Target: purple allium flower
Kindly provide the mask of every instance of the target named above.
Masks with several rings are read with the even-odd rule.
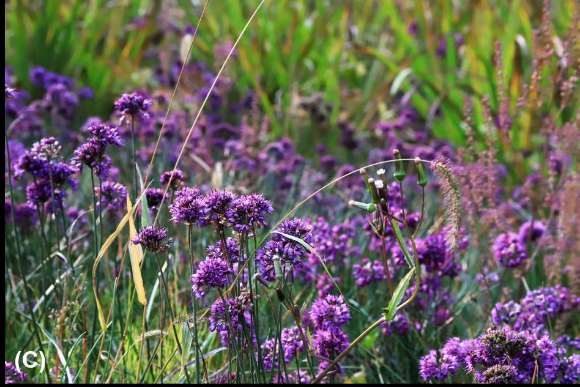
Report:
[[[220,191],[214,190],[205,196],[205,206],[202,211],[201,224],[199,224],[204,226],[212,224],[217,226],[226,227],[228,224],[227,213],[230,208],[231,203],[236,199],[236,195],[232,192],[226,191]]]
[[[87,131],[92,134],[95,138],[104,144],[105,146],[111,144],[111,145],[122,146],[123,143],[119,134],[116,127],[113,127],[103,123],[98,123],[92,125],[87,128]]]
[[[546,227],[543,222],[537,221],[531,221],[527,221],[520,227],[518,235],[520,244],[524,246],[528,243],[528,239],[531,242],[535,242],[539,240],[546,231]]]
[[[506,326],[501,328],[493,328],[489,329],[479,338],[473,341],[469,348],[469,353],[465,358],[466,370],[469,372],[474,372],[475,381],[483,381],[487,379],[486,371],[495,366],[513,366],[517,369],[515,375],[510,375],[514,382],[529,382],[534,371],[537,358],[535,348],[535,335],[526,331],[516,331]],[[492,375],[495,372],[489,371]]]
[[[223,251],[222,246],[222,242],[218,241],[215,245],[209,245],[206,251],[207,253],[207,258],[216,259],[220,259],[234,263],[239,262],[240,260],[240,249],[237,240],[233,238],[229,237],[226,240],[227,251]],[[245,253],[244,256],[240,262],[245,262]]]
[[[264,219],[264,215],[273,213],[273,208],[270,201],[264,199],[262,195],[258,194],[237,196],[232,202],[226,214],[229,223],[237,233],[248,233],[256,228],[267,227],[267,224]]]
[[[476,373],[475,378],[476,381],[481,384],[514,384],[517,379],[517,370],[515,366],[509,365],[497,364],[490,367],[479,373]]]
[[[307,371],[303,370],[296,370],[293,374],[288,374],[286,379],[284,374],[279,375],[275,375],[273,383],[276,384],[310,384],[311,380]]]
[[[554,287],[542,288],[528,292],[523,299],[519,303],[512,301],[505,304],[498,303],[491,312],[492,320],[496,325],[507,324],[516,329],[522,329],[531,330],[538,333],[546,331],[550,320],[554,321],[563,314],[577,309],[580,304],[580,297],[570,294],[567,288],[560,285],[555,285]]]
[[[36,153],[29,151],[25,151],[25,153],[20,156],[14,166],[15,173],[15,177],[19,178],[25,175],[25,173],[29,173],[34,176],[40,177],[44,176],[47,166],[47,162],[40,157]]]
[[[54,195],[56,200],[61,198],[59,191],[52,191],[50,181],[44,179],[40,179],[26,187],[26,194],[27,200],[31,203],[36,205],[45,203],[51,200],[52,195]]]
[[[87,100],[90,100],[94,98],[94,93],[93,89],[89,86],[85,86],[83,87],[82,87],[77,90],[77,94],[79,98]]]
[[[106,181],[102,183],[101,198],[103,205],[107,207],[108,210],[114,213],[119,211],[126,203],[127,192],[126,187],[119,183],[111,181]]]
[[[350,223],[344,222],[332,227],[323,217],[319,217],[312,225],[312,240],[311,244],[326,263],[330,261],[339,264],[345,262],[352,257],[356,258],[360,256],[360,249],[356,246],[351,246],[352,241],[356,235],[355,231],[356,227]],[[310,262],[313,266],[317,266],[321,265],[319,258],[314,254],[310,254]]]
[[[248,291],[242,288],[240,295],[235,298],[225,299],[227,310],[224,306],[221,298],[216,301],[210,308],[210,316],[208,320],[210,324],[209,330],[219,332],[222,339],[222,343],[227,344],[229,338],[230,328],[230,324],[236,332],[244,329],[244,321],[246,326],[250,326],[251,318],[251,314],[253,307]]]
[[[173,203],[168,207],[172,216],[171,219],[174,223],[184,223],[189,225],[201,223],[201,217],[206,205],[205,198],[202,196],[200,191],[197,187],[191,188],[187,187],[175,192],[175,197]]]
[[[191,276],[192,288],[196,298],[202,298],[210,288],[214,288],[218,289],[224,287],[230,283],[229,275],[233,274],[233,271],[227,261],[221,258],[213,257],[209,257],[200,263],[195,273]]]
[[[298,353],[304,351],[304,344],[301,338],[298,327],[294,327],[292,328],[286,328],[282,330],[281,335],[282,348],[281,349],[284,355],[284,361],[287,365],[293,360]],[[274,338],[267,340],[262,346],[264,366],[265,370],[269,371],[269,370],[278,368],[279,364],[280,342],[279,344],[275,336]]]
[[[183,186],[184,180],[184,174],[179,168],[174,170],[166,171],[160,177],[160,184],[164,186],[171,182],[171,189],[176,191]]]
[[[443,381],[456,372],[459,368],[459,363],[457,357],[446,353],[439,353],[435,350],[431,350],[428,355],[421,358],[419,365],[420,369],[419,374],[426,381],[432,379],[439,381]]]
[[[131,242],[137,245],[143,245],[144,248],[153,253],[164,253],[169,250],[170,246],[174,239],[174,238],[169,237],[166,243],[164,241],[167,237],[167,228],[158,228],[154,226],[148,226],[141,229],[141,231],[137,235],[137,237]]]
[[[159,210],[159,206],[160,206],[163,200],[164,196],[164,191],[163,189],[155,188],[148,188],[145,193],[146,198],[147,200],[147,204],[151,210],[151,211],[155,212]]]
[[[565,384],[577,384],[580,380],[580,354],[573,354],[568,357],[561,360],[559,366],[559,371],[561,376],[560,383]]]
[[[342,296],[327,295],[327,296],[318,299],[313,302],[310,313],[311,321],[317,329],[336,329],[346,324],[351,317],[347,304]]]
[[[69,90],[74,88],[74,82],[72,79],[62,75],[48,71],[43,67],[37,66],[32,69],[29,73],[29,77],[31,82],[36,86],[40,88],[47,89],[51,86],[58,84],[62,84],[66,86]]]
[[[129,94],[126,93],[121,96],[114,104],[116,110],[120,112],[123,116],[123,118],[131,117],[134,118],[139,118],[143,120],[148,120],[149,116],[147,112],[152,104],[152,101],[137,93],[133,93]]]
[[[517,234],[510,232],[501,234],[497,237],[493,245],[494,255],[501,265],[508,268],[519,266],[527,257],[525,247],[520,242]]]
[[[334,359],[348,347],[349,343],[348,335],[339,329],[319,329],[313,334],[312,344],[314,351],[317,355],[330,359]]]
[[[387,277],[385,273],[385,269],[383,264],[379,260],[371,261],[367,258],[362,258],[362,264],[357,264],[353,265],[353,275],[356,281],[357,286],[364,287],[369,285],[374,282],[384,281]]]
[[[257,251],[256,258],[256,264],[261,275],[266,279],[272,279],[274,276],[274,260],[278,261],[283,271],[286,272],[293,268],[303,266],[301,261],[309,255],[302,245],[277,233],[274,233],[271,240],[267,242],[265,246]],[[277,230],[286,234],[299,238],[307,243],[312,243],[312,226],[298,217],[293,219],[284,221]]]
[[[28,382],[27,381],[28,378],[26,373],[19,371],[13,363],[7,362],[5,360],[5,384],[16,384]]]
[[[81,172],[84,165],[88,166],[90,168],[94,168],[103,163],[105,159],[105,155],[106,145],[97,139],[95,138],[91,138],[74,151],[74,156],[72,162]]]

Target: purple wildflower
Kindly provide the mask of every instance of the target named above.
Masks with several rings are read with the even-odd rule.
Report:
[[[126,201],[127,191],[125,187],[121,184],[116,182],[110,181],[104,181],[102,185],[100,192],[103,205],[106,206],[109,211],[113,212],[117,212],[125,205]]]
[[[163,200],[164,196],[164,191],[163,189],[155,188],[148,188],[145,193],[147,204],[151,210],[151,211],[155,212],[159,210],[159,206],[160,206]]]
[[[229,275],[234,273],[227,261],[221,258],[209,257],[198,265],[197,271],[191,276],[192,288],[196,298],[202,298],[208,290],[208,289],[213,288],[219,289],[224,287],[230,283]]]
[[[256,228],[266,227],[267,225],[264,219],[265,214],[270,214],[274,211],[270,201],[264,199],[262,195],[258,194],[251,194],[237,197],[233,200],[227,212],[228,221],[237,233],[248,233]]]
[[[7,362],[5,360],[5,384],[16,384],[28,382],[27,381],[28,378],[26,373],[19,371],[13,363]]]
[[[201,224],[199,224],[204,226],[212,224],[217,226],[224,227],[228,225],[227,213],[232,202],[236,199],[236,195],[232,192],[226,191],[220,191],[214,190],[205,196],[205,206],[202,211]]]
[[[168,238],[167,242],[163,242],[167,237],[167,228],[158,228],[154,226],[148,226],[141,229],[137,236],[132,242],[137,245],[142,245],[149,251],[153,253],[164,253],[169,250],[171,244],[175,238]]]
[[[233,238],[229,237],[226,240],[226,245],[227,251],[223,251],[222,246],[222,242],[218,241],[215,245],[211,245],[206,249],[207,254],[207,258],[216,259],[229,260],[229,262],[235,263],[240,261],[240,249],[237,240]],[[241,261],[241,262],[245,262],[245,254]]]
[[[171,188],[175,191],[179,189],[183,185],[184,181],[184,174],[179,168],[174,170],[166,171],[160,177],[160,184],[164,186],[171,182]]]
[[[314,333],[312,343],[314,351],[317,355],[330,359],[334,358],[344,351],[348,347],[349,343],[348,335],[339,329],[319,329]]]
[[[347,304],[342,296],[327,295],[314,301],[311,308],[310,315],[312,322],[317,329],[336,329],[346,324],[351,317]]]
[[[520,244],[524,246],[529,242],[535,242],[539,240],[546,231],[546,227],[543,222],[537,221],[527,221],[520,227],[518,235]]]
[[[127,117],[136,118],[146,121],[149,117],[148,111],[152,103],[152,101],[137,93],[133,93],[129,94],[126,93],[121,96],[114,104],[116,110],[120,112],[123,116],[122,120],[126,119]]]
[[[383,263],[377,260],[371,261],[367,258],[362,258],[362,264],[357,264],[353,265],[353,275],[356,281],[357,286],[362,287],[368,286],[372,283],[386,280],[385,269]]]
[[[497,237],[493,245],[493,250],[496,258],[502,266],[509,268],[519,266],[527,257],[525,247],[520,242],[517,234],[510,232],[501,234]]]
[[[105,145],[110,145],[122,146],[123,143],[119,134],[116,127],[113,127],[103,123],[98,123],[92,125],[87,128],[87,131],[93,135],[97,139]]]
[[[206,205],[205,200],[200,191],[197,187],[191,188],[187,187],[175,192],[175,197],[173,203],[169,207],[171,215],[171,220],[175,223],[184,223],[189,225],[201,223],[201,217]]]
[[[277,260],[285,273],[292,268],[302,266],[302,260],[309,255],[302,245],[275,232],[271,240],[262,248],[258,250],[256,257],[256,263],[260,273],[265,279],[272,279],[274,275],[274,261]],[[307,243],[312,243],[312,226],[298,217],[293,219],[284,221],[277,230],[286,234],[299,238]]]

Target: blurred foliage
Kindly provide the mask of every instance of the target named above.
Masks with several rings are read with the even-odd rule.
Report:
[[[530,48],[532,44],[532,30],[540,26],[542,2],[485,0],[457,1],[391,1],[267,0],[238,46],[236,57],[228,64],[227,73],[232,74],[239,90],[252,89],[259,95],[263,109],[269,117],[275,136],[287,135],[295,139],[304,154],[312,154],[316,142],[336,143],[338,136],[337,121],[348,120],[362,131],[377,119],[387,119],[393,115],[393,104],[408,101],[425,120],[425,126],[437,136],[462,144],[466,138],[462,127],[464,98],[468,95],[475,96],[475,120],[479,127],[483,121],[480,97],[489,95],[493,114],[498,111],[497,73],[493,60],[495,40],[501,41],[506,86],[513,106],[531,74]],[[101,115],[110,112],[112,98],[128,89],[154,84],[153,72],[141,69],[159,67],[159,57],[170,55],[179,58],[180,36],[168,31],[197,24],[204,0],[139,1],[47,1],[13,0],[6,3],[5,22],[5,62],[14,67],[18,80],[30,89],[27,72],[38,64],[72,77],[95,90],[96,98],[90,111]],[[210,0],[192,55],[217,70],[224,59],[216,57],[217,46],[234,42],[259,1],[234,1]],[[307,126],[308,137],[296,118],[300,101],[314,93],[322,93],[331,107],[329,121],[322,124],[314,122]],[[551,8],[555,33],[563,39],[572,22],[574,0],[553,1]],[[522,148],[530,148],[532,132],[529,119],[520,126],[523,136],[516,136]],[[455,33],[461,34],[463,44],[456,48]],[[414,35],[408,31],[412,23],[417,27]]]

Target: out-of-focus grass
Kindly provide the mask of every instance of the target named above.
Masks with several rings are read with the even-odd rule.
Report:
[[[155,20],[160,11],[161,3],[156,1],[113,1],[101,0],[81,1],[77,0],[51,1],[12,0],[5,3],[5,62],[13,67],[16,77],[25,88],[32,89],[27,73],[35,66],[43,66],[50,70],[70,76],[82,85],[90,85],[93,89],[97,98],[91,103],[91,112],[103,114],[109,113],[112,95],[122,89],[133,72],[141,67],[146,50],[155,40],[156,29]]]
[[[335,145],[338,134],[336,123],[340,120],[349,120],[361,131],[378,118],[386,118],[395,101],[408,101],[426,121],[426,129],[461,145],[465,137],[462,127],[463,103],[466,96],[475,96],[475,122],[480,129],[483,125],[480,97],[488,93],[493,114],[498,110],[497,75],[493,60],[494,41],[501,41],[506,86],[513,106],[531,72],[530,53],[532,30],[540,25],[542,2],[485,0],[475,1],[378,1],[281,0],[267,1],[238,48],[237,57],[228,66],[228,73],[233,74],[239,89],[249,88],[257,92],[264,111],[269,115],[274,135],[289,135],[296,140],[306,134]],[[196,24],[204,2],[181,0],[163,3],[149,0],[129,1],[12,1],[6,3],[5,30],[6,62],[14,67],[18,79],[28,88],[27,73],[33,66],[40,65],[71,76],[96,90],[97,99],[91,104],[96,114],[111,108],[111,96],[145,83],[147,79],[133,76],[143,67],[159,65],[157,59],[147,62],[145,55],[149,48],[179,47],[179,36],[162,30],[170,25]],[[193,58],[217,67],[221,62],[215,55],[215,47],[236,38],[259,1],[233,1],[211,0],[193,51]],[[304,125],[296,121],[296,108],[301,96],[307,96],[320,91],[332,106],[329,124]],[[572,23],[573,0],[553,1],[551,7],[554,27],[561,37]],[[530,146],[532,133],[529,120],[518,125],[516,151]],[[442,39],[445,43],[447,53],[443,58],[436,53]],[[464,45],[455,47],[454,33],[462,34]],[[415,36],[407,31],[412,22],[418,24]]]

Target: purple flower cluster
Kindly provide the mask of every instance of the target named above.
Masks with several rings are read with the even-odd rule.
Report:
[[[275,337],[266,341],[262,346],[262,351],[265,371],[278,368],[279,364],[279,353],[282,352],[285,364],[289,364],[299,353],[304,351],[304,343],[300,335],[298,326],[291,328],[286,328],[281,331],[280,339],[281,343]]]
[[[121,122],[124,122],[127,118],[138,119],[142,121],[147,121],[149,117],[148,111],[152,103],[152,101],[137,93],[124,93],[114,104],[115,109],[122,114]]]
[[[111,213],[116,213],[122,208],[126,205],[126,201],[127,193],[126,187],[119,183],[112,181],[106,181],[101,184],[101,187],[95,188],[100,195],[103,206],[107,208]]]
[[[229,223],[237,233],[248,233],[252,231],[254,227],[267,227],[264,216],[273,212],[273,208],[270,201],[264,199],[262,195],[258,194],[237,196],[232,202],[226,214]]]
[[[233,238],[229,237],[226,240],[226,251],[223,250],[222,245],[222,241],[218,241],[215,245],[211,245],[206,249],[207,258],[216,259],[221,259],[230,262],[235,263],[240,262],[244,262],[246,257],[244,253],[243,257],[240,256],[241,252],[237,240]]]
[[[184,188],[175,192],[175,199],[169,207],[173,222],[177,223],[196,224],[200,227],[211,225],[221,228],[231,227],[236,233],[246,233],[267,225],[265,221],[265,215],[274,212],[270,201],[264,199],[262,195],[254,194],[238,196],[231,192],[214,190],[207,194],[203,195],[198,188]]]
[[[171,190],[177,191],[183,185],[184,181],[184,174],[179,168],[174,170],[166,171],[160,177],[160,184],[164,186],[171,183]]]
[[[26,373],[19,371],[13,363],[7,362],[5,360],[5,384],[16,384],[28,382],[27,381],[28,378]]]
[[[107,145],[113,145],[120,146],[122,143],[117,132],[116,128],[101,123],[92,125],[88,128],[88,132],[94,135],[74,151],[74,155],[72,162],[81,172],[84,165],[94,170],[98,178],[106,179],[109,173],[112,164],[111,159],[106,155]]]
[[[511,232],[501,234],[494,240],[493,249],[494,255],[501,265],[507,268],[511,268],[519,266],[528,258],[525,249],[525,245],[521,244],[519,236]]]
[[[310,318],[316,329],[328,329],[330,330],[339,329],[349,321],[351,317],[350,312],[343,296],[328,295],[318,299],[313,302],[310,312]]]
[[[566,349],[557,347],[548,335],[538,336],[535,332],[523,330],[519,331],[505,326],[500,328],[490,328],[477,339],[462,341],[457,338],[450,339],[440,351],[433,350],[420,360],[420,375],[425,380],[433,379],[439,381],[443,381],[462,368],[472,375],[476,382],[486,384],[509,383],[530,383],[535,373],[537,379],[542,379],[550,383],[557,381],[577,381],[579,372],[567,369],[577,363],[577,355],[566,356]]]
[[[251,315],[253,307],[248,290],[242,289],[239,296],[225,299],[226,308],[222,299],[218,299],[210,308],[210,315],[208,319],[210,326],[209,331],[216,331],[220,334],[223,344],[227,345],[232,327],[235,335],[240,331],[244,329],[244,323],[248,328],[251,324]]]
[[[357,286],[364,287],[370,285],[371,283],[383,281],[387,278],[385,270],[383,263],[378,260],[371,261],[367,258],[362,258],[362,264],[353,264],[353,275],[355,279]]]
[[[170,243],[174,242],[174,238],[169,237],[165,243],[165,239],[167,238],[167,228],[158,228],[154,226],[148,226],[141,229],[136,238],[132,240],[132,243],[138,245],[142,245],[144,248],[153,253],[164,253],[168,251],[170,247]]]
[[[230,283],[229,275],[233,274],[233,270],[229,266],[228,262],[221,257],[209,257],[200,263],[195,273],[191,276],[192,288],[196,298],[202,298],[209,288],[221,289]]]
[[[264,247],[259,249],[256,254],[256,264],[261,275],[267,279],[272,279],[275,274],[283,274],[288,272],[293,268],[302,266],[302,262],[308,255],[306,249],[299,243],[275,232],[270,241],[268,241]],[[295,218],[283,222],[276,231],[284,233],[300,239],[308,244],[312,243],[312,226],[308,223],[299,218]],[[275,261],[278,263],[283,273],[275,273]]]
[[[498,325],[508,324],[516,329],[521,329],[532,330],[536,332],[543,332],[547,330],[549,321],[553,323],[562,315],[578,309],[580,305],[580,297],[571,294],[567,288],[560,285],[555,285],[554,287],[542,288],[528,292],[522,300],[518,303],[513,301],[503,304],[497,303],[491,314],[493,323]]]

